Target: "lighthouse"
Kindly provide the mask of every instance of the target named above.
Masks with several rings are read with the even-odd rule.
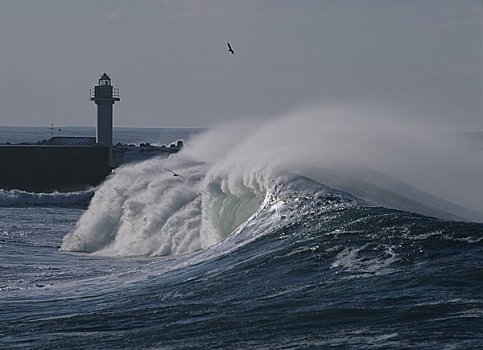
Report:
[[[115,102],[120,101],[118,88],[113,88],[110,77],[105,72],[98,81],[98,85],[94,87],[94,90],[91,89],[90,100],[95,102],[97,106],[97,121],[96,140],[97,144],[109,147],[109,166],[113,166],[112,152],[113,128],[113,106]]]

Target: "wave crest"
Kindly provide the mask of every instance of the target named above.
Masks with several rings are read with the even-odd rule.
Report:
[[[87,207],[94,193],[94,189],[90,189],[85,191],[69,192],[36,193],[19,190],[6,190],[0,189],[0,207],[13,207],[36,206],[48,206],[71,207]]]
[[[264,199],[266,190],[258,184],[254,187],[249,187],[240,177],[238,182],[230,177],[218,175],[207,176],[208,166],[180,157],[168,160],[156,159],[120,168],[96,191],[89,208],[80,219],[74,232],[65,237],[61,249],[65,250],[119,256],[148,256],[184,254],[208,247],[224,238],[257,211]],[[176,170],[182,177],[173,175],[167,168]]]

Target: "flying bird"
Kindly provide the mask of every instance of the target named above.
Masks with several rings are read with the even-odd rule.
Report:
[[[231,46],[229,42],[227,42],[228,50],[230,53],[234,55],[235,53]]]
[[[165,168],[162,168],[165,170],[173,174],[173,176],[183,178],[181,179],[185,179],[183,176],[169,169]]]

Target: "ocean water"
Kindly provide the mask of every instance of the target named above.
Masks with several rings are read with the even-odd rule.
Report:
[[[394,349],[477,349],[483,347],[483,225],[478,218],[480,208],[448,192],[420,192],[407,171],[400,177],[391,174],[393,192],[379,179],[370,183],[367,170],[363,181],[342,181],[342,167],[330,166],[318,143],[310,144],[310,160],[305,152],[292,154],[296,143],[306,152],[308,147],[297,138],[288,151],[286,134],[294,135],[298,129],[278,127],[257,127],[258,131],[239,125],[202,133],[198,130],[168,129],[125,129],[115,137],[122,142],[168,143],[181,138],[188,142],[184,151],[167,159],[153,159],[117,169],[100,187],[85,192],[40,194],[0,190],[0,348],[91,349]],[[50,136],[42,129],[0,128],[1,142],[15,142],[27,134],[33,140]],[[372,163],[371,171],[386,175],[384,168]],[[174,177],[167,169],[175,171],[183,177]]]

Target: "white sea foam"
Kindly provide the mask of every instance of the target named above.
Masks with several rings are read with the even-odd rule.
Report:
[[[383,245],[375,246],[370,246],[367,244],[360,247],[346,247],[335,256],[335,261],[331,264],[331,268],[335,268],[340,269],[348,274],[346,278],[359,278],[370,277],[376,275],[382,275],[392,273],[396,271],[390,267],[395,262],[399,260],[392,247]],[[377,252],[376,256],[369,257],[366,250],[367,250],[371,253]]]
[[[187,253],[207,247],[217,242],[230,233],[256,211],[264,198],[264,193],[258,189],[232,179],[225,177],[221,180],[216,176],[210,177],[207,164],[200,164],[181,156],[167,160],[152,159],[145,162],[120,168],[96,192],[91,202],[89,210],[81,217],[74,232],[65,237],[62,248],[66,250],[92,252],[103,255],[166,255]],[[173,169],[183,177],[174,176],[167,169]]]

